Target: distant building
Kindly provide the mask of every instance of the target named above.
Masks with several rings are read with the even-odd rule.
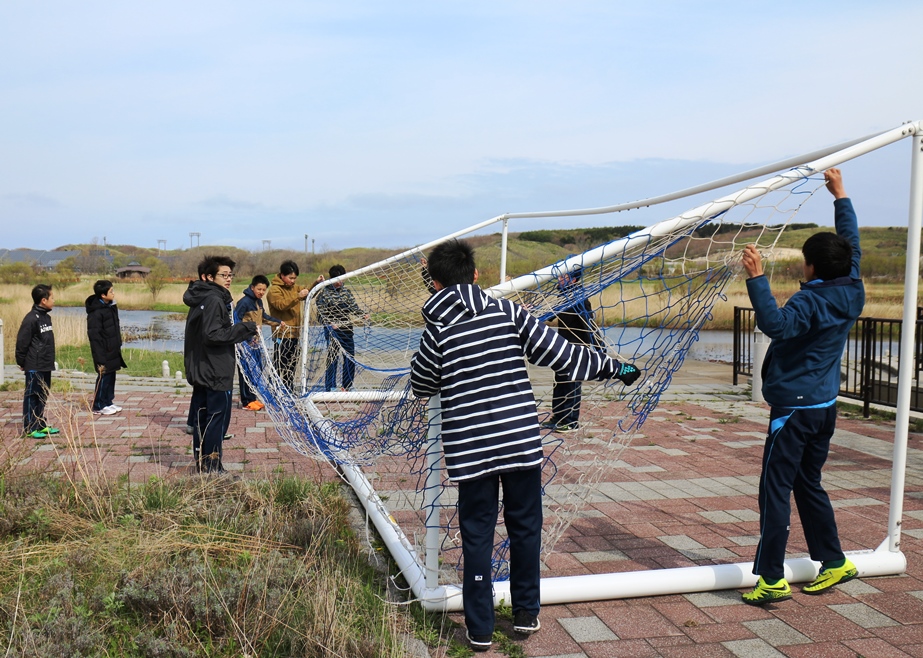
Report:
[[[71,257],[76,257],[80,255],[81,251],[61,250],[56,250],[8,249],[0,249],[0,264],[25,263],[45,269],[53,269],[64,260]]]
[[[151,268],[142,266],[136,262],[132,262],[128,266],[116,269],[116,275],[118,279],[122,280],[139,278],[144,279],[151,272]]]

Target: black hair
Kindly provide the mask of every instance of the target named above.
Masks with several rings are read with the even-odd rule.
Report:
[[[330,278],[334,278],[345,274],[346,272],[345,266],[338,264],[332,266],[329,270],[329,274]]]
[[[34,304],[39,305],[44,300],[49,298],[51,294],[52,288],[52,284],[38,284],[32,289],[31,294]]]
[[[268,287],[270,284],[269,280],[265,275],[258,274],[253,277],[251,281],[250,286],[252,288],[258,285],[262,284]]]
[[[230,258],[225,256],[208,256],[199,265],[200,276],[210,276],[214,278],[217,274],[220,267],[222,266],[226,266],[233,270],[236,265],[236,262]]]
[[[436,246],[432,251],[427,260],[427,269],[432,279],[445,287],[461,284],[474,284],[476,268],[473,248],[464,240],[453,239]]]
[[[802,248],[802,252],[806,264],[814,267],[814,273],[817,278],[825,281],[850,275],[853,251],[852,245],[843,237],[831,232],[822,232],[809,237],[805,242]]]
[[[287,260],[282,262],[279,269],[279,273],[283,276],[287,276],[293,273],[297,276],[300,275],[299,267],[295,261],[291,260]]]
[[[113,286],[112,282],[108,280],[98,280],[93,287],[94,294],[98,297],[106,294]]]
[[[199,280],[204,280],[206,274],[205,269],[206,265],[213,257],[207,254],[199,263],[197,267],[197,274]]]

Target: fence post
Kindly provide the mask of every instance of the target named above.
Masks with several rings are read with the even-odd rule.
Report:
[[[863,318],[861,323],[862,331],[862,357],[860,389],[863,403],[863,418],[870,418],[870,405],[872,394],[873,382],[872,384],[873,336],[876,332],[876,324],[869,318]]]
[[[740,346],[741,338],[740,334],[741,314],[740,307],[734,306],[733,325],[733,385],[738,385],[738,372],[741,362]]]
[[[770,341],[762,331],[756,326],[754,326],[754,331],[752,377],[752,401],[757,402],[764,402],[764,398],[762,392],[762,367],[769,347]]]

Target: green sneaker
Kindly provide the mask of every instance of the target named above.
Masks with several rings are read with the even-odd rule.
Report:
[[[61,433],[59,429],[52,427],[48,426],[43,429],[43,431],[47,434],[56,434]]]
[[[853,563],[847,559],[841,567],[833,568],[828,568],[822,567],[817,577],[814,581],[804,587],[802,591],[806,594],[814,595],[819,594],[838,584],[850,581],[858,577],[858,573],[857,569]]]
[[[42,439],[47,438],[48,434],[43,430],[36,430],[25,435],[25,436],[29,438],[38,439]]]
[[[781,579],[775,586],[769,586],[761,575],[757,584],[752,591],[742,594],[742,598],[743,602],[750,605],[759,606],[771,603],[787,600],[791,598],[791,589],[786,579]]]

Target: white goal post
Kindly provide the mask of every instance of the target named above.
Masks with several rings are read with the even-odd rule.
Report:
[[[502,233],[500,283],[485,291],[497,297],[506,297],[557,277],[562,268],[599,262],[630,251],[637,243],[647,243],[723,213],[726,209],[784,187],[809,174],[823,171],[900,140],[909,139],[912,145],[907,250],[903,318],[903,327],[915,327],[920,261],[921,224],[923,220],[923,120],[857,140],[668,195],[627,204],[592,209],[504,214],[388,259],[384,263],[416,258],[437,244],[499,223]],[[675,217],[535,272],[505,281],[507,234],[510,221],[542,217],[574,217],[603,214],[662,203],[773,174],[732,194],[698,206]],[[542,578],[541,603],[549,604],[743,588],[757,583],[749,562],[742,563],[617,573]],[[451,611],[461,610],[461,586],[456,583],[439,583],[441,537],[438,522],[428,523],[422,547],[415,545],[399,525],[358,462],[334,453],[338,467],[355,492],[419,602],[428,610]],[[862,577],[904,573],[907,563],[900,546],[914,352],[914,331],[902,331],[888,528],[884,539],[875,550],[848,553]],[[349,391],[344,392],[312,390],[307,380],[308,350],[303,349],[300,409],[332,439],[336,439],[337,427],[327,422],[321,406],[329,402],[356,404],[393,399],[399,392]],[[429,407],[429,442],[426,448],[427,478],[441,478],[438,398],[431,399]],[[786,578],[793,582],[811,581],[817,575],[818,565],[805,557],[785,561]],[[305,316],[326,287],[374,272],[379,263],[324,282],[309,293]],[[495,604],[510,603],[507,581],[494,581]],[[440,495],[436,480],[424,487],[424,496]],[[426,514],[439,514],[440,507],[427,499],[423,508]],[[306,320],[301,343],[307,345],[311,327]]]

